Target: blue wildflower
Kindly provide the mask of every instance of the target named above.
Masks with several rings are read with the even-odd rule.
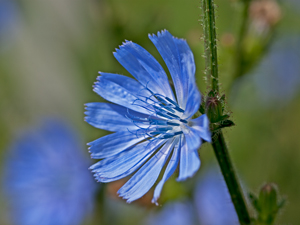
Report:
[[[264,104],[262,105],[268,106],[272,105],[278,107],[278,104],[287,104],[298,92],[299,94],[300,78],[299,74],[300,68],[299,62],[300,60],[300,38],[297,36],[290,36],[279,39],[273,44],[265,58],[262,61],[254,73],[254,81],[260,95],[260,99]]]
[[[153,56],[140,46],[130,41],[125,41],[122,46],[113,53],[115,57],[123,67],[127,69],[130,74],[134,76],[137,80],[121,75],[101,72],[94,86],[94,91],[105,99],[116,104],[104,103],[86,103],[86,121],[94,127],[114,132],[89,143],[89,149],[92,158],[103,159],[90,167],[95,174],[96,179],[100,182],[109,182],[117,180],[136,172],[117,193],[129,203],[143,196],[155,183],[164,165],[168,162],[165,172],[161,180],[156,186],[152,202],[157,203],[164,183],[174,172],[179,164],[179,176],[177,180],[181,181],[194,175],[200,165],[200,161],[197,150],[201,145],[203,140],[210,142],[211,138],[208,119],[206,114],[192,120],[192,116],[197,112],[201,102],[201,96],[196,86],[195,79],[195,65],[193,55],[185,40],[175,38],[166,30],[156,35],[149,35],[150,39],[154,44],[164,60],[168,68],[173,81],[176,97],[168,80],[167,74]]]
[[[300,40],[299,36],[291,35],[289,37],[285,36],[281,37],[273,43],[266,55],[259,64],[252,72],[237,80],[235,88],[231,94],[231,98],[237,97],[236,102],[236,106],[249,110],[267,108],[276,108],[285,106],[293,100],[299,94],[300,80],[299,72],[300,70]]]
[[[186,201],[181,201],[171,202],[165,205],[162,210],[157,213],[151,213],[144,223],[147,225],[196,225],[197,223],[196,214],[195,216],[192,202],[185,200]]]
[[[16,29],[16,25],[18,22],[20,18],[18,4],[16,1],[12,0],[0,0],[0,33],[1,53],[7,46],[7,41],[11,41],[13,38],[15,34]]]
[[[239,224],[237,215],[225,182],[220,171],[216,168],[212,168],[206,172],[204,178],[200,179],[196,187],[194,200],[198,217],[200,224],[209,225],[230,225]]]
[[[94,180],[87,169],[88,161],[83,154],[79,142],[71,129],[57,121],[48,121],[43,127],[23,133],[14,143],[7,161],[4,183],[9,206],[13,216],[14,224],[21,225],[75,225],[80,224],[87,213],[91,210],[93,201],[93,196],[95,188]]]

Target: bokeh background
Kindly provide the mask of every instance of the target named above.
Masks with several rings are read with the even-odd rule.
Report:
[[[194,53],[196,65],[196,79],[202,94],[207,93],[204,71],[204,66],[202,33],[200,4],[198,0],[155,0],[149,1],[127,0],[50,0],[46,1],[22,0],[0,0],[0,166],[0,175],[3,170],[10,145],[19,132],[47,117],[58,117],[73,125],[84,144],[106,134],[84,122],[84,103],[104,100],[91,90],[98,71],[117,73],[128,75],[127,71],[114,59],[112,52],[126,39],[140,44],[156,57],[165,69],[166,67],[147,35],[167,28],[174,36],[186,39]],[[258,192],[261,185],[267,182],[275,182],[287,200],[284,210],[280,214],[276,224],[299,224],[300,180],[300,118],[300,26],[299,22],[300,4],[298,0],[277,1],[278,8],[271,8],[277,17],[275,22],[266,26],[255,22],[255,14],[249,29],[249,41],[243,44],[250,50],[254,49],[252,39],[259,40],[272,32],[268,47],[258,54],[257,61],[240,77],[235,80],[233,75],[236,68],[235,47],[241,21],[241,3],[237,0],[216,0],[217,8],[217,17],[220,83],[222,84],[222,92],[226,94],[229,112],[236,126],[224,130],[232,159],[243,184],[244,191]],[[200,150],[202,165],[196,176],[186,182],[178,184],[175,180],[175,176],[166,183],[160,201],[163,205],[158,207],[151,204],[151,193],[135,203],[128,204],[114,195],[123,181],[113,183],[100,188],[95,197],[95,206],[93,212],[86,217],[84,224],[145,224],[148,217],[163,209],[164,205],[179,199],[190,199],[195,181],[206,175],[206,170],[217,163],[210,144],[204,144]],[[13,214],[8,208],[4,194],[0,194],[0,225],[11,225],[9,214]],[[82,150],[88,156],[87,148],[83,144]]]

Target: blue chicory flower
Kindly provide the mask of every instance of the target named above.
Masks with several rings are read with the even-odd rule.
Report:
[[[197,112],[201,102],[201,96],[196,86],[195,79],[195,66],[193,54],[185,40],[175,38],[166,30],[156,35],[149,35],[150,39],[154,44],[164,60],[168,68],[173,81],[176,97],[168,80],[167,74],[153,56],[140,46],[130,41],[126,41],[113,54],[119,62],[137,80],[121,75],[101,72],[94,86],[94,91],[105,99],[113,103],[86,103],[86,115],[85,120],[94,127],[114,132],[89,143],[89,149],[92,158],[103,159],[90,168],[99,182],[111,182],[125,177],[137,171],[117,193],[129,203],[143,196],[153,186],[166,162],[170,159],[162,178],[155,188],[153,200],[156,204],[161,192],[164,182],[174,173],[179,163],[179,176],[177,180],[181,181],[194,175],[200,166],[200,161],[197,150],[202,145],[202,139],[211,142],[211,134],[209,130],[209,121],[206,114],[192,120],[192,116]]]
[[[12,144],[5,169],[4,183],[4,187],[14,224],[19,225],[75,225],[80,224],[88,212],[92,209],[94,192],[96,190],[94,181],[87,168],[89,161],[83,154],[81,144],[77,141],[78,138],[71,129],[60,121],[53,120],[49,120],[40,128],[31,130],[27,130]]]

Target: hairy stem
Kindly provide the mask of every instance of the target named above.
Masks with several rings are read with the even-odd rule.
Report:
[[[225,181],[227,185],[231,198],[236,210],[239,220],[242,225],[250,224],[250,217],[245,202],[242,191],[233,167],[224,138],[222,131],[217,132],[219,133],[214,134],[215,138],[212,143],[213,148],[219,164]]]
[[[212,83],[212,89],[216,92],[220,91],[219,90],[218,79],[218,67],[217,46],[217,41],[215,24],[215,20],[214,5],[213,0],[202,0],[203,18],[204,35],[206,66],[207,70],[209,73]]]
[[[218,131],[219,132],[213,133],[213,137],[212,145],[219,164],[226,183],[233,203],[239,219],[241,225],[245,225],[250,224],[250,218],[240,186],[232,164],[224,138],[222,132]],[[218,69],[217,46],[217,41],[215,19],[215,14],[214,10],[215,6],[213,0],[202,0],[203,17],[204,37],[205,49],[205,53],[206,63],[207,71],[211,71],[211,87],[214,92],[215,96],[219,95]]]

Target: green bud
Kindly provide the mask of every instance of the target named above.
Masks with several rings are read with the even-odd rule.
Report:
[[[218,97],[212,97],[208,96],[206,102],[205,109],[206,107],[206,114],[210,120],[211,123],[219,122],[222,116],[222,104]]]
[[[277,188],[275,184],[270,183],[263,186],[260,191],[258,201],[259,206],[260,210],[259,215],[259,221],[264,222],[270,224],[272,224],[274,220],[278,210],[277,198],[278,194],[277,192]]]

